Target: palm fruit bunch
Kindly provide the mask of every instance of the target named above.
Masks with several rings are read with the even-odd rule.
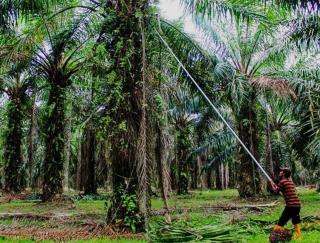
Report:
[[[289,242],[292,238],[292,232],[288,229],[273,229],[271,232],[269,239],[269,242],[272,243],[278,243]]]

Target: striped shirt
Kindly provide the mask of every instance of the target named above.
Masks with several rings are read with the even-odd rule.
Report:
[[[293,181],[286,178],[284,179],[282,179],[278,185],[280,192],[282,192],[283,195],[286,203],[286,207],[301,207],[301,203],[297,195],[297,193]]]

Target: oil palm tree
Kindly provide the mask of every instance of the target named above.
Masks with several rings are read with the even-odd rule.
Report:
[[[223,182],[224,176],[221,172],[221,168],[230,164],[233,160],[236,154],[236,141],[232,135],[222,123],[216,115],[212,111],[208,109],[204,109],[196,125],[197,143],[193,151],[189,156],[193,156],[195,155],[199,156],[205,160],[202,165],[201,172],[202,175],[205,171],[207,174],[207,180],[211,183],[211,175],[214,169],[216,181],[216,189],[223,189]],[[225,109],[220,108],[221,111],[228,120],[230,124],[234,124],[230,116],[231,112]],[[231,171],[231,174],[236,174],[236,171]]]
[[[62,177],[63,163],[64,136],[65,118],[65,108],[66,92],[72,81],[72,77],[82,69],[86,53],[81,52],[85,41],[79,32],[82,21],[73,26],[70,26],[65,30],[49,34],[52,36],[49,40],[50,49],[42,49],[41,53],[44,53],[45,58],[41,59],[40,73],[50,86],[49,96],[47,106],[46,129],[46,134],[45,138],[46,148],[45,157],[43,167],[44,171],[43,172],[44,177],[43,186],[43,201],[51,200],[54,197],[56,193],[61,193],[62,186],[61,181]]]
[[[295,178],[297,174],[295,167],[296,156],[296,152],[294,149],[293,144],[298,134],[297,134],[299,123],[294,116],[295,110],[293,106],[296,102],[295,100],[285,99],[280,99],[271,94],[268,98],[268,102],[264,104],[267,122],[270,123],[266,127],[269,131],[270,141],[266,141],[269,148],[265,152],[269,158],[270,162],[266,160],[266,166],[271,176],[275,178],[275,177],[279,172],[281,167],[288,166],[292,167],[292,173]]]
[[[277,77],[281,76],[285,78],[297,95],[296,99],[294,103],[295,107],[292,112],[292,117],[298,123],[295,127],[295,136],[293,136],[292,147],[296,152],[299,159],[305,167],[314,171],[314,178],[317,178],[319,159],[319,152],[318,154],[320,121],[319,116],[319,88],[320,90],[319,82],[320,78],[317,64],[319,61],[319,56],[317,50],[309,48],[309,51],[303,55],[296,51],[296,57],[289,67],[286,69],[275,69],[273,74]]]
[[[43,166],[43,201],[53,200],[55,195],[62,192],[62,181],[63,161],[64,139],[65,115],[65,109],[66,91],[72,82],[72,78],[83,66],[84,60],[90,57],[83,50],[88,41],[88,32],[86,32],[86,16],[82,13],[77,14],[69,13],[65,18],[59,21],[54,21],[54,18],[48,19],[41,16],[34,18],[34,21],[26,25],[14,52],[19,53],[21,48],[26,46],[30,49],[28,56],[31,60],[32,69],[37,73],[40,78],[46,82],[49,92],[46,111],[45,140],[45,156]],[[39,34],[34,35],[35,32]]]
[[[265,71],[261,77],[263,71],[277,56],[282,57],[278,50],[284,47],[270,34],[270,29],[266,26],[270,21],[254,10],[243,5],[239,6],[242,11],[236,11],[238,8],[231,4],[226,10],[230,14],[221,19],[218,14],[221,6],[217,4],[207,9],[200,4],[206,4],[195,1],[190,1],[189,7],[198,14],[197,21],[198,26],[202,29],[204,34],[209,39],[205,43],[207,47],[207,56],[212,56],[211,60],[216,60],[215,67],[220,67],[220,72],[215,68],[211,69],[213,79],[217,82],[211,82],[212,87],[208,90],[222,91],[225,92],[220,102],[224,102],[230,106],[236,122],[236,127],[240,137],[251,151],[255,157],[259,159],[259,154],[258,150],[259,142],[259,125],[257,117],[258,99],[260,86],[266,86],[273,89],[282,94],[294,96],[294,94],[285,81],[280,79],[272,79],[270,75]],[[253,196],[261,191],[261,179],[258,170],[242,147],[240,150],[240,181],[241,183],[239,191],[241,196]],[[217,10],[216,15],[212,13],[213,9]],[[237,19],[227,23],[229,19]],[[201,85],[201,78],[199,82]]]
[[[19,63],[17,61],[15,64],[7,65],[1,68],[0,80],[1,86],[1,92],[7,95],[8,99],[7,108],[8,119],[7,126],[4,157],[5,157],[5,168],[4,172],[5,182],[4,188],[6,192],[15,193],[20,192],[26,187],[25,168],[25,164],[23,160],[22,150],[23,130],[23,120],[25,116],[25,111],[28,104],[28,92],[33,84],[32,79]]]
[[[200,113],[201,106],[201,102],[200,97],[191,93],[187,85],[177,84],[172,84],[169,89],[169,118],[175,128],[176,134],[176,153],[177,169],[178,187],[177,194],[187,194],[189,186],[189,176],[190,165],[188,160],[188,156],[191,151],[192,146],[192,139],[191,139],[193,132],[196,119],[197,120]]]
[[[107,87],[111,91],[108,97],[108,114],[112,120],[110,125],[113,130],[111,136],[111,154],[113,177],[113,192],[112,203],[108,213],[108,221],[113,222],[120,218],[123,223],[126,216],[133,213],[140,216],[132,226],[142,227],[147,217],[148,200],[147,159],[146,129],[147,125],[146,108],[146,81],[147,83],[146,70],[147,59],[146,52],[146,41],[148,34],[147,14],[149,13],[149,1],[143,0],[129,2],[119,1],[107,2],[104,12],[106,16],[102,32],[104,36],[103,42],[108,50],[111,63],[107,76],[108,80]],[[128,197],[132,199],[136,209],[129,211],[123,204],[123,197]]]
[[[34,82],[35,78],[30,71],[30,59],[28,56],[28,51],[26,48],[22,49],[20,53],[12,53],[12,50],[16,48],[21,33],[19,29],[22,23],[20,22],[11,27],[6,33],[1,33],[0,46],[1,53],[0,58],[1,67],[0,80],[0,89],[2,93],[6,95],[8,100],[7,107],[8,121],[7,126],[4,157],[6,162],[5,167],[5,191],[15,193],[20,192],[26,187],[26,177],[25,164],[23,160],[22,148],[23,134],[23,123],[28,105],[30,96],[35,92]]]

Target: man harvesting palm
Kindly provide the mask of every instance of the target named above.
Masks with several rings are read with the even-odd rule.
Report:
[[[273,228],[276,229],[283,229],[283,226],[291,219],[294,226],[294,228],[297,240],[301,240],[302,236],[301,237],[301,232],[298,224],[301,222],[300,217],[301,202],[300,201],[297,195],[296,191],[295,186],[291,178],[291,172],[289,168],[282,168],[279,174],[280,180],[279,185],[273,184],[272,183],[272,187],[275,192],[281,192],[285,200],[286,204],[286,206],[279,220],[277,225]]]

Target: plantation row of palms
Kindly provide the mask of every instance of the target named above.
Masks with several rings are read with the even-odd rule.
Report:
[[[27,1],[2,1],[0,8],[0,52],[1,132],[0,154],[2,163],[3,189],[11,193],[18,193],[29,187],[42,190],[42,201],[51,201],[71,188],[82,191],[86,194],[96,194],[98,187],[113,187],[107,218],[111,222],[139,216],[134,222],[142,228],[148,217],[151,194],[160,191],[165,202],[173,190],[182,195],[192,188],[204,187],[222,189],[229,187],[237,188],[241,197],[249,197],[261,194],[266,190],[266,181],[250,157],[206,103],[159,37],[158,33],[165,39],[177,56],[211,99],[215,103],[242,140],[273,178],[284,164],[292,168],[295,178],[302,183],[319,183],[319,127],[320,121],[319,104],[319,10],[316,1],[278,1],[276,5],[263,1],[243,1],[239,0],[207,1],[189,0],[181,1],[182,7],[192,15],[202,37],[200,43],[185,31],[182,22],[170,22],[159,17],[156,3],[147,0],[131,1],[88,1],[31,0]],[[134,203],[133,209],[127,201]]]

